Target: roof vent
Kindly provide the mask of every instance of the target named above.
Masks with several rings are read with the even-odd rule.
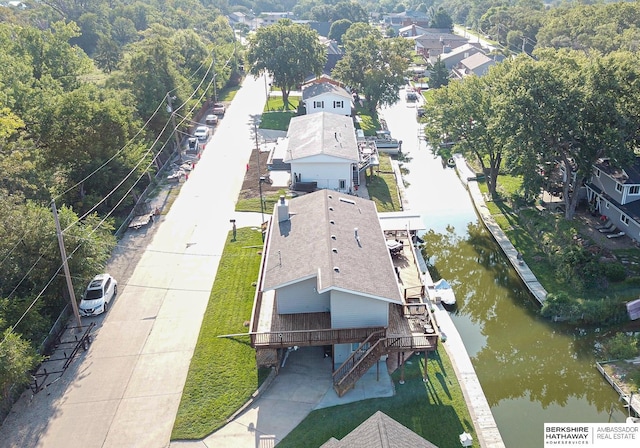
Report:
[[[334,220],[330,220],[329,223],[333,225],[335,225],[335,221]]]
[[[332,252],[336,254],[338,253],[338,252],[337,248],[332,248]]]
[[[331,239],[334,240],[338,239],[337,238],[336,235],[331,235]]]
[[[340,272],[340,268],[336,266],[336,267],[333,268],[334,272],[338,273]]]
[[[329,207],[330,212],[331,211],[334,211],[334,208],[333,207]]]
[[[355,201],[345,198],[341,197],[340,196],[339,201],[353,205],[355,205]]]

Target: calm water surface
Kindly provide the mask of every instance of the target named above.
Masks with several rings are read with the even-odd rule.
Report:
[[[543,446],[543,424],[563,422],[624,422],[625,414],[617,395],[595,368],[594,335],[584,330],[551,323],[537,316],[538,306],[530,296],[490,235],[479,222],[467,193],[452,169],[445,168],[417,138],[415,110],[402,102],[382,111],[393,136],[403,141],[403,151],[411,160],[403,165],[409,172],[405,175],[408,209],[421,213],[426,227],[431,230],[424,237],[427,254],[437,273],[452,283],[459,305],[450,315],[462,337],[488,401],[506,447],[526,447],[537,448]]]

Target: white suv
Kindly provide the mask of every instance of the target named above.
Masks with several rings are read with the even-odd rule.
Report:
[[[79,313],[83,316],[95,316],[105,312],[109,303],[117,294],[117,281],[108,273],[97,275],[93,278],[87,287],[82,297],[79,307]]]
[[[205,141],[209,138],[210,132],[209,128],[206,126],[198,126],[195,131],[193,135],[201,141]]]

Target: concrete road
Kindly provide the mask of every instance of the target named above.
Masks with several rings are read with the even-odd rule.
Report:
[[[0,445],[4,447],[88,448],[97,447],[137,447],[152,448],[167,447],[190,362],[227,234],[231,227],[229,219],[236,218],[239,226],[259,224],[259,214],[237,217],[234,208],[251,151],[255,144],[252,117],[261,113],[265,102],[264,79],[249,77],[240,89],[198,163],[166,216],[160,224],[149,246],[140,259],[126,284],[119,283],[119,293],[87,353],[77,359],[60,381],[30,399],[25,394],[0,429]]]

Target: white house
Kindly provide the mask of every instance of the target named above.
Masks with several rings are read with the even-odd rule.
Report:
[[[306,114],[313,114],[321,112],[329,112],[335,114],[351,116],[352,112],[352,95],[344,88],[333,83],[325,82],[315,82],[304,87],[302,93],[302,100],[305,104]]]
[[[283,162],[290,164],[292,184],[292,189],[311,191],[318,189],[329,189],[347,193],[354,191],[354,174],[358,175],[359,150],[354,127],[351,117],[325,112],[295,117],[291,120],[287,136],[283,142],[286,146],[285,154]]]

